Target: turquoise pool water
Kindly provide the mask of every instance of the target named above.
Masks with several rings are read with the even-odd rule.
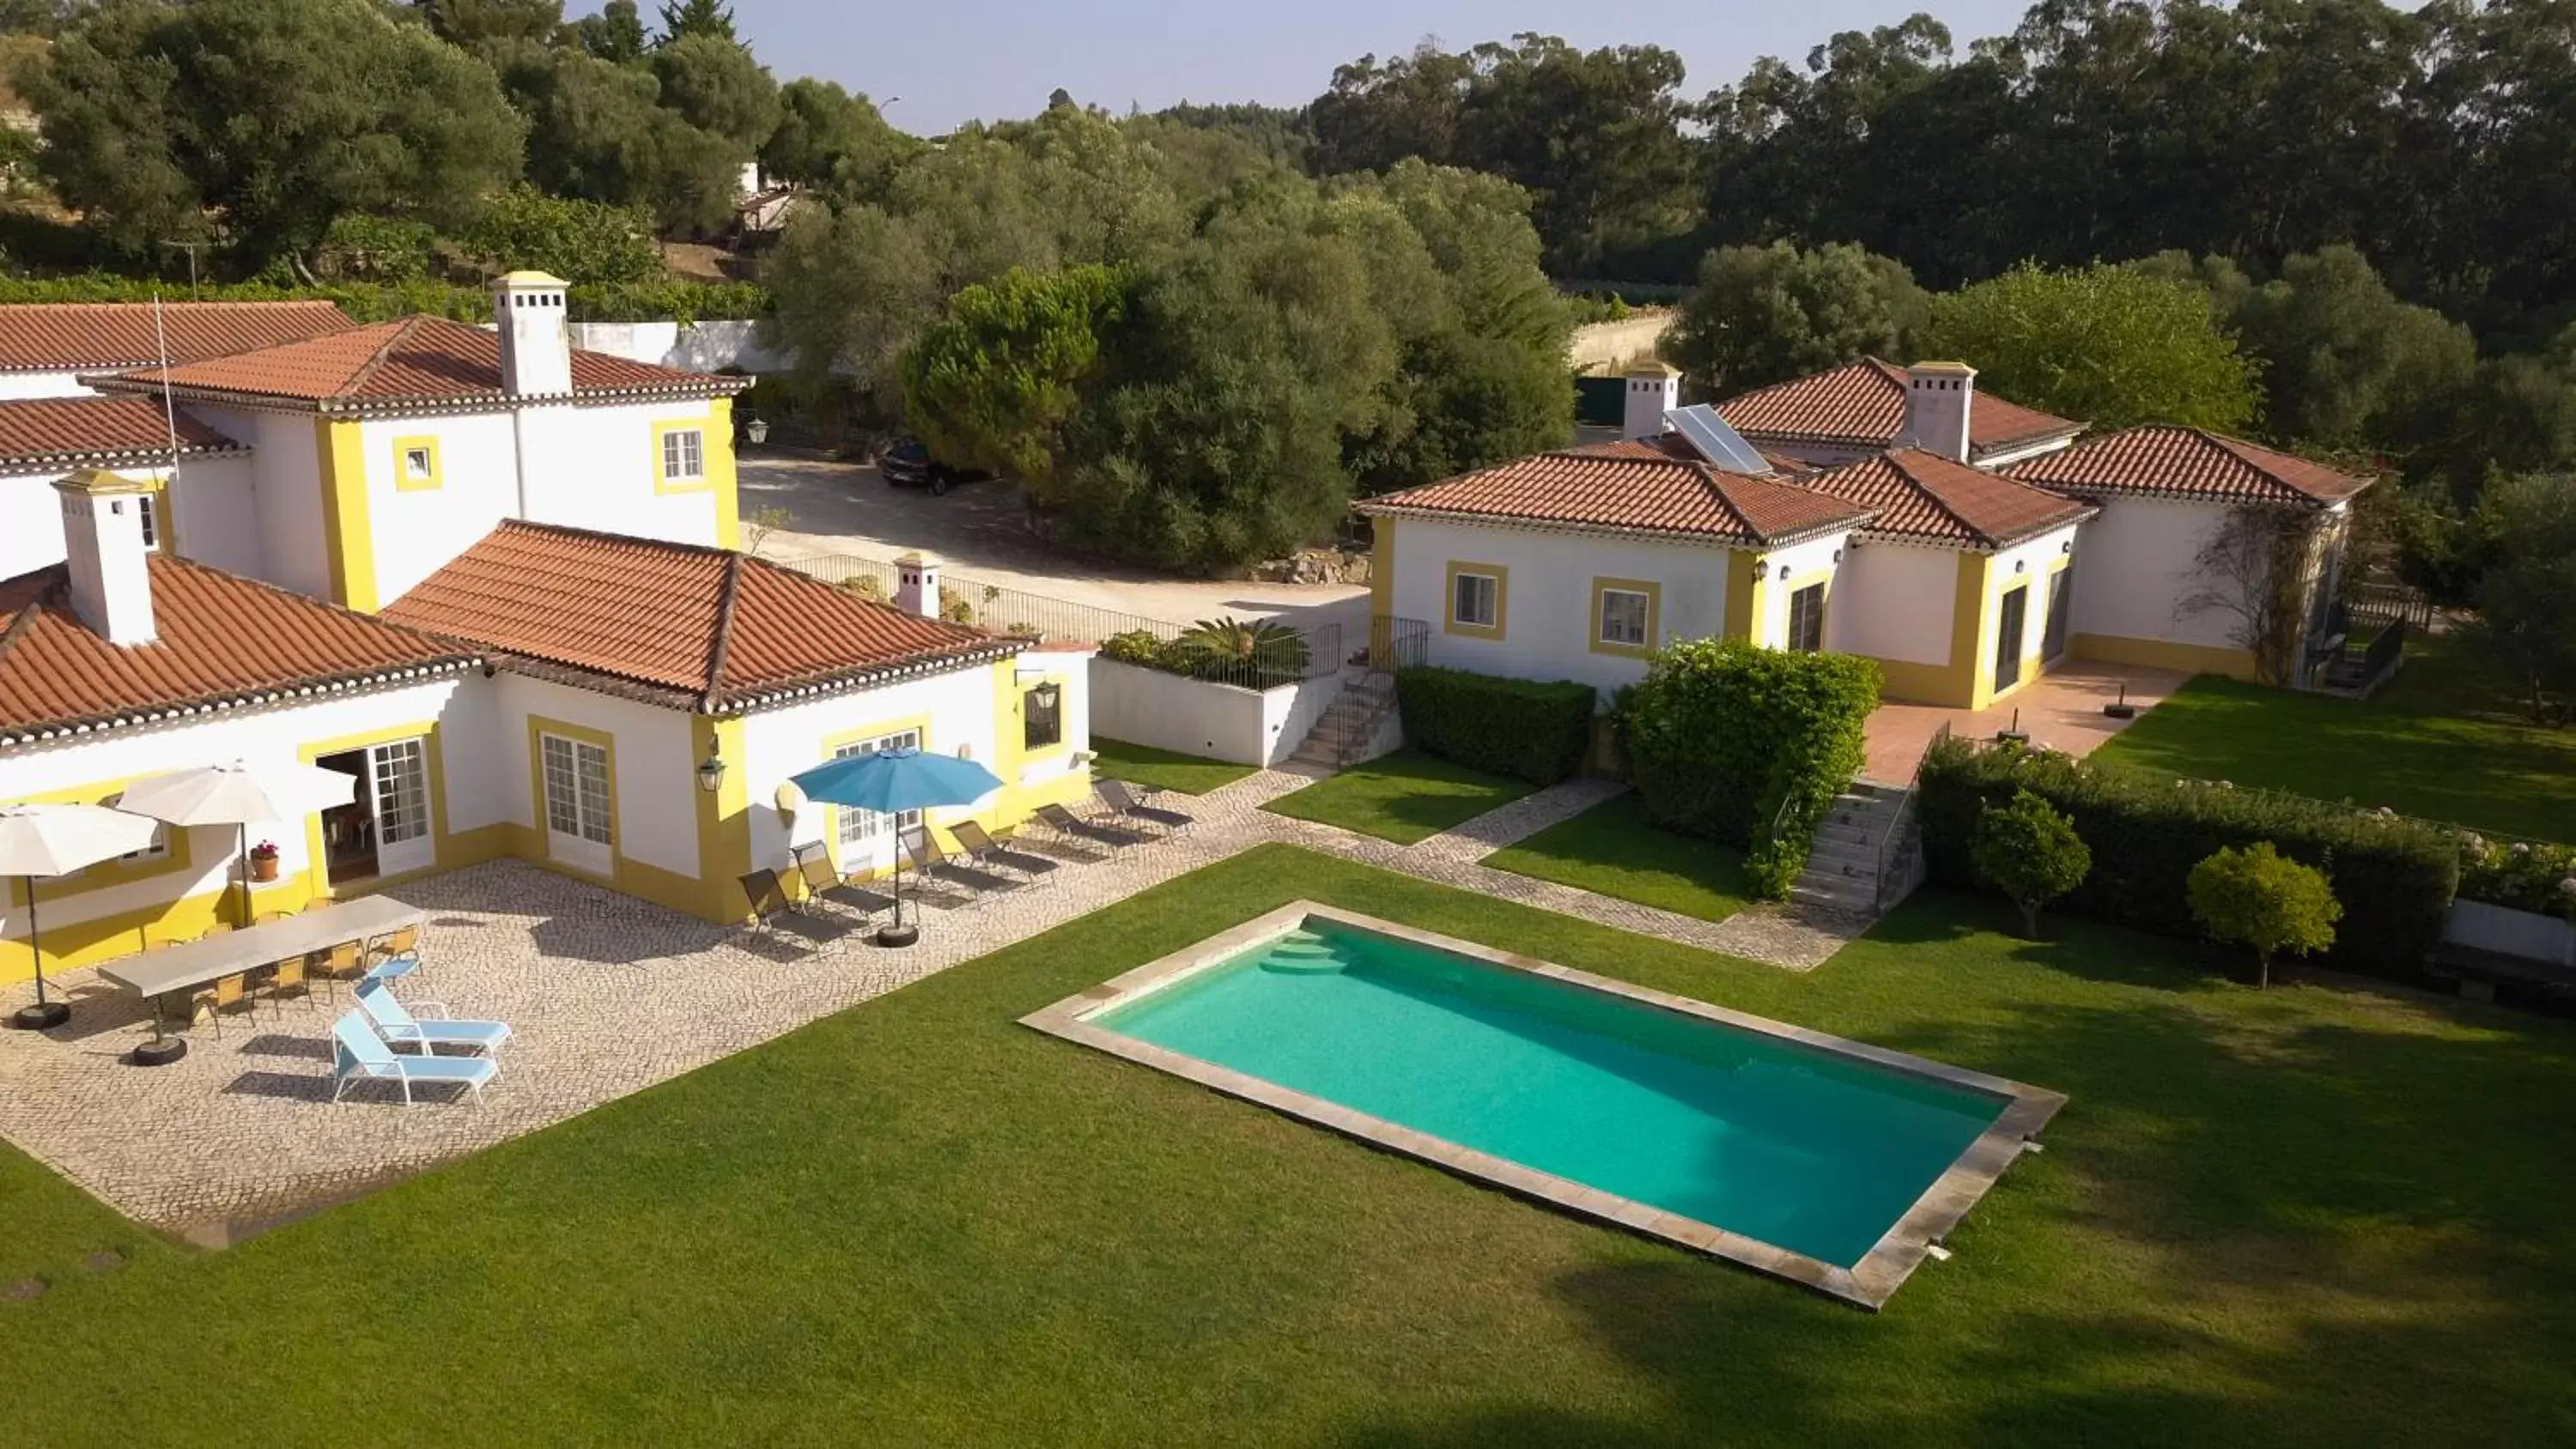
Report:
[[[1916,1078],[1849,1058],[1358,929],[1311,919],[1305,928],[1093,1018],[1096,1025],[1530,1167],[1834,1264],[1852,1267],[2007,1106],[2003,1098]]]

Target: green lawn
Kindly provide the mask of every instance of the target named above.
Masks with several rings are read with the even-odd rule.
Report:
[[[1633,792],[1622,794],[1483,859],[1485,865],[1711,921],[1721,921],[1744,907],[1750,898],[1741,849],[1663,831],[1647,821],[1641,802]]]
[[[2338,800],[2502,833],[2565,841],[2576,840],[2576,728],[2550,730],[2529,725],[2502,683],[2467,659],[2453,640],[2437,636],[2410,644],[2404,669],[2377,698],[2359,703],[2205,677],[2197,678],[2103,746],[2094,759]]]
[[[1406,750],[1355,766],[1269,803],[1262,808],[1277,814],[1331,825],[1408,845],[1447,830],[1530,793],[1535,788],[1524,782],[1488,775],[1424,753]]]
[[[1253,774],[1255,767],[1232,764],[1154,747],[1093,736],[1091,746],[1097,756],[1093,768],[1096,774],[1153,788],[1199,795]]]

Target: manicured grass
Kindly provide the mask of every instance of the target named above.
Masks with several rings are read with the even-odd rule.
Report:
[[[2069,921],[2038,945],[2001,937],[2002,911],[1926,892],[1814,974],[1756,967],[1275,845],[1258,850],[577,1119],[213,1256],[163,1250],[0,1309],[0,1353],[30,1374],[9,1412],[13,1444],[295,1445],[504,1443],[1497,1444],[2541,1444],[2576,1433],[2576,1154],[2576,1028],[2507,1011],[2293,985],[2258,994],[2195,970],[2189,949]],[[2072,1093],[2041,1154],[2021,1160],[1881,1316],[1565,1216],[1016,1025],[1019,1015],[1294,898],[1315,899]],[[0,1171],[0,1223],[56,1261],[86,1241],[58,1180]]]
[[[1493,776],[1409,749],[1362,764],[1268,803],[1262,808],[1285,816],[1328,824],[1401,844],[1410,844],[1442,832],[1532,792],[1533,787],[1523,782]]]
[[[1750,898],[1741,849],[1664,831],[1649,823],[1634,792],[1620,795],[1483,859],[1487,866],[1711,921],[1722,920],[1746,906]]]
[[[2438,636],[2410,644],[2404,669],[2377,698],[2360,703],[2203,677],[2195,680],[2100,748],[2096,760],[2341,800],[2495,832],[2576,842],[2576,728],[2551,729],[2529,725],[2502,683],[2467,659],[2454,641]]]
[[[1094,737],[1090,743],[1097,756],[1093,766],[1096,774],[1153,788],[1195,795],[1202,794],[1253,774],[1254,768],[1128,742]]]

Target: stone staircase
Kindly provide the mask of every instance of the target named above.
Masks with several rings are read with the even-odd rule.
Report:
[[[1396,708],[1393,675],[1381,671],[1356,669],[1345,672],[1340,693],[1291,756],[1292,761],[1338,770],[1370,757],[1373,745]]]
[[[1908,793],[1901,787],[1856,780],[1833,804],[1817,832],[1806,867],[1790,890],[1792,901],[1835,910],[1875,913],[1879,902],[1879,857],[1882,846],[1905,806]]]

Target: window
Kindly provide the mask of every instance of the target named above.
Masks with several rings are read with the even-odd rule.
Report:
[[[1597,641],[1604,644],[1643,648],[1651,643],[1652,598],[1647,592],[1620,588],[1603,587],[1598,596]]]
[[[161,547],[160,536],[158,499],[156,495],[144,494],[136,498],[142,541],[146,549],[156,551]]]
[[[900,829],[912,829],[923,823],[920,810],[903,811],[891,820],[885,814],[858,808],[838,808],[837,813],[837,837],[845,859],[851,852],[864,850]],[[843,746],[835,751],[835,758],[872,754],[883,750],[920,749],[922,732],[916,728],[894,732],[877,738]]]
[[[428,481],[433,475],[433,463],[431,450],[425,447],[414,447],[405,449],[403,456],[405,478],[414,481]]]
[[[610,845],[613,840],[613,816],[609,788],[607,751],[595,744],[546,733],[542,738],[542,761],[549,831],[599,845]]]
[[[415,737],[375,747],[372,751],[376,792],[376,830],[380,848],[426,837],[431,829],[423,741]],[[606,813],[604,792],[601,810],[603,821]],[[605,835],[589,837],[604,841]],[[604,761],[601,776],[604,785]]]
[[[705,478],[702,429],[672,429],[662,434],[662,478],[667,483],[697,483]]]
[[[1461,572],[1455,576],[1452,612],[1452,622],[1468,626],[1489,629],[1496,627],[1499,613],[1499,581],[1491,575]]]
[[[437,438],[428,436],[409,436],[395,439],[393,444],[396,469],[395,486],[399,492],[435,490],[441,486],[440,449]]]
[[[1826,588],[1822,582],[1795,590],[1790,597],[1787,636],[1784,647],[1796,652],[1818,652],[1822,650]]]
[[[1024,749],[1034,750],[1059,745],[1063,739],[1062,686],[1050,683],[1028,690],[1023,697]]]
[[[2004,594],[2001,601],[1994,666],[1994,690],[2000,692],[2018,683],[2021,678],[2023,647],[2029,591],[2025,583]]]

